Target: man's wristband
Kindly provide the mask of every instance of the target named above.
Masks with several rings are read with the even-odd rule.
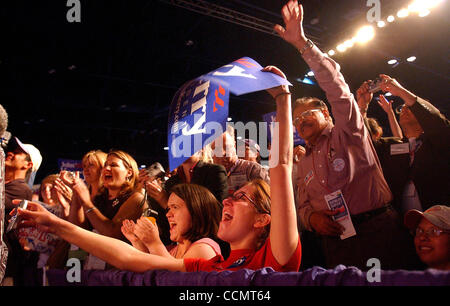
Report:
[[[314,45],[312,41],[308,39],[306,43],[299,51],[302,56],[306,50],[313,48]]]

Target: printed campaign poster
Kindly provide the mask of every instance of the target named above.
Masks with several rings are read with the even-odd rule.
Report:
[[[69,171],[74,172],[79,171],[81,179],[82,177],[83,179],[83,173],[82,164],[81,160],[60,159],[58,159],[58,160],[58,166],[61,172],[62,171]]]
[[[171,172],[194,154],[213,141],[225,131],[229,111],[228,107],[230,92],[236,95],[240,95],[282,85],[291,85],[287,80],[273,73],[260,71],[264,68],[250,57],[244,57],[186,83],[176,92],[169,109],[168,131],[169,167]]]

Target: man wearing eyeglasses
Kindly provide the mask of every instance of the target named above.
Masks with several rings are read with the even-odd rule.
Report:
[[[405,238],[408,234],[399,221],[399,216],[391,207],[392,194],[384,178],[380,164],[357,104],[340,71],[340,66],[320,50],[305,36],[302,25],[303,15],[303,7],[296,1],[290,1],[281,9],[285,27],[278,25],[274,28],[282,38],[294,46],[314,73],[319,85],[325,92],[334,117],[334,124],[326,104],[317,98],[305,98],[296,100],[293,106],[293,122],[299,134],[306,142],[306,153],[298,164],[298,210],[301,226],[316,233],[320,237],[327,268],[333,268],[339,264],[356,266],[363,270],[367,268],[367,259],[378,258],[382,264],[382,269],[394,269],[405,268],[404,250],[409,246]],[[337,201],[344,202],[348,209],[346,220],[352,222],[346,229],[354,227],[354,231],[350,230],[347,236],[342,223],[336,222],[332,217],[343,211],[330,209]]]

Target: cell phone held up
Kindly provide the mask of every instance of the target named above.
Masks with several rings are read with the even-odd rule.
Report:
[[[164,169],[162,165],[160,163],[156,162],[157,163],[154,163],[147,168],[146,169],[147,173],[149,177],[153,177],[156,179],[158,179],[159,178],[164,180],[166,174]]]
[[[28,201],[26,200],[22,200],[19,204],[15,210],[15,214],[11,217],[10,221],[6,230],[6,233],[16,229],[18,224],[20,223],[22,218],[21,217],[18,213],[18,208],[25,209],[26,209],[28,205]]]

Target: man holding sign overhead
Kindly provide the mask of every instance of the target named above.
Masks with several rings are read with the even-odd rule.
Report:
[[[325,103],[317,98],[308,98],[298,99],[293,106],[293,122],[299,134],[306,142],[306,153],[298,165],[298,178],[299,216],[303,226],[320,235],[327,267],[332,268],[339,264],[352,265],[364,270],[368,268],[367,263],[370,258],[378,258],[382,269],[393,269],[408,268],[408,258],[404,256],[409,244],[408,234],[402,227],[397,214],[389,207],[392,196],[381,169],[380,164],[356,102],[340,71],[339,65],[322,52],[305,36],[302,25],[303,17],[303,7],[296,1],[291,0],[281,9],[285,27],[276,24],[275,29],[280,36],[296,48],[313,72],[320,86],[325,92],[334,114],[335,124]]]

